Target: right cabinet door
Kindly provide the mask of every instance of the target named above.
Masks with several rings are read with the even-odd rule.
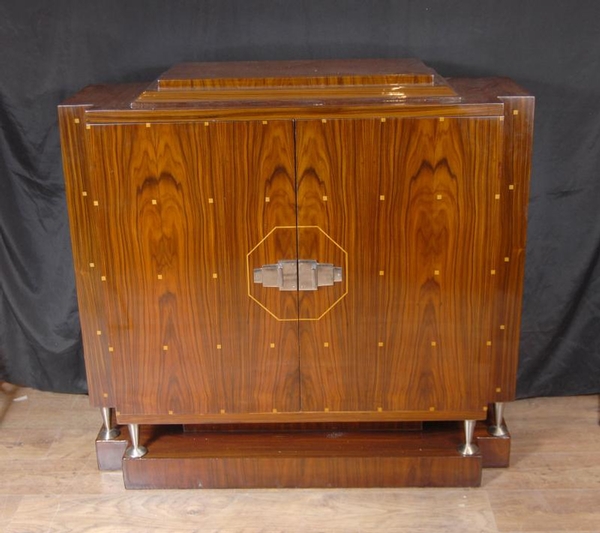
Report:
[[[504,122],[498,117],[433,118],[297,121],[296,126],[296,161],[298,181],[299,257],[341,263],[343,282],[313,291],[299,292],[301,405],[303,411],[391,411],[420,413],[423,419],[480,416],[492,398],[494,358],[503,351],[493,345],[502,342],[502,318],[495,313],[502,262],[499,184]]]

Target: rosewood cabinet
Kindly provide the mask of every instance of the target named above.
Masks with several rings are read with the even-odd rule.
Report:
[[[534,99],[507,79],[445,80],[418,60],[358,60],[182,64],[172,68],[150,85],[90,86],[59,107],[67,195],[90,399],[103,413],[105,423],[97,444],[100,466],[104,453],[120,457],[128,439],[132,441],[123,463],[127,486],[196,486],[200,477],[204,486],[334,486],[478,484],[482,462],[507,464],[510,440],[502,419],[502,405],[515,394]],[[423,442],[438,442],[427,458]],[[259,458],[269,474],[255,474]],[[487,418],[491,435],[476,426]],[[309,477],[311,463],[324,477]],[[360,461],[362,474],[350,474]]]

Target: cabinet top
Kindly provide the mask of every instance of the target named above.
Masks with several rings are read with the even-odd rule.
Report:
[[[282,101],[351,99],[358,100],[383,98],[395,101],[438,98],[458,100],[458,96],[443,77],[417,59],[359,59],[355,60],[315,60],[181,63],[165,72],[137,97],[131,107],[162,106],[175,106],[187,104],[229,101],[233,103],[240,102],[274,100]]]
[[[361,60],[310,60],[185,63],[177,64],[160,76],[157,81],[157,90],[174,90],[183,89],[210,90],[232,88],[273,88],[319,86],[323,87],[411,85],[434,86],[435,72],[417,59],[363,59]]]
[[[522,88],[507,78],[446,79],[417,59],[361,59],[357,60],[316,60],[183,63],[173,66],[151,83],[89,86],[62,103],[60,107],[85,106],[86,123],[148,122],[153,120],[174,121],[190,121],[216,119],[254,120],[327,117],[334,118],[406,116],[503,116],[505,99],[530,97]]]

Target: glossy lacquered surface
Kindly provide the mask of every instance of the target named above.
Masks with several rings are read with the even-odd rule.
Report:
[[[59,108],[73,244],[91,399],[95,405],[115,407],[121,423],[241,423],[485,419],[490,402],[511,400],[515,391],[533,111],[533,99],[508,80],[442,82],[455,96],[417,96],[391,101],[358,92],[351,98],[335,92],[340,85],[346,90],[367,74],[380,83],[389,71],[364,70],[319,87],[325,103],[317,106],[313,97],[302,100],[303,82],[285,77],[295,96],[284,104],[266,99],[252,106],[244,96],[186,104],[185,91],[206,91],[193,67],[183,67],[162,78],[165,92],[178,93],[179,102],[135,108],[144,86],[89,88]],[[314,291],[282,291],[253,283],[253,269],[295,258],[330,263],[343,268],[343,282]],[[216,85],[244,93],[245,76]],[[270,65],[252,87],[273,88]],[[430,70],[417,67],[411,85],[426,85]],[[230,80],[222,74],[233,66],[217,66],[211,79]]]
[[[253,102],[260,105],[272,105],[278,101],[291,101],[301,105],[311,101],[320,100],[382,98],[389,102],[404,100],[408,97],[424,99],[435,97],[444,97],[449,101],[456,101],[456,94],[446,81],[417,59],[379,59],[375,60],[350,60],[320,61],[316,60],[210,63],[182,63],[168,70],[136,98],[132,106],[136,108],[199,105],[226,101],[228,105],[233,101]]]

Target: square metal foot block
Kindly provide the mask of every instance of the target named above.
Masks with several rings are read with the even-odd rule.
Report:
[[[100,438],[101,429],[98,436],[95,441],[98,469],[102,471],[116,471],[122,469],[122,461],[124,453],[128,445],[129,438],[129,434],[126,426],[119,426],[121,434],[114,439],[104,440]]]
[[[501,468],[508,467],[510,462],[511,440],[510,433],[502,437],[498,437],[490,435],[487,429],[491,422],[482,421],[477,423],[474,434],[474,442],[479,446],[484,468]]]

